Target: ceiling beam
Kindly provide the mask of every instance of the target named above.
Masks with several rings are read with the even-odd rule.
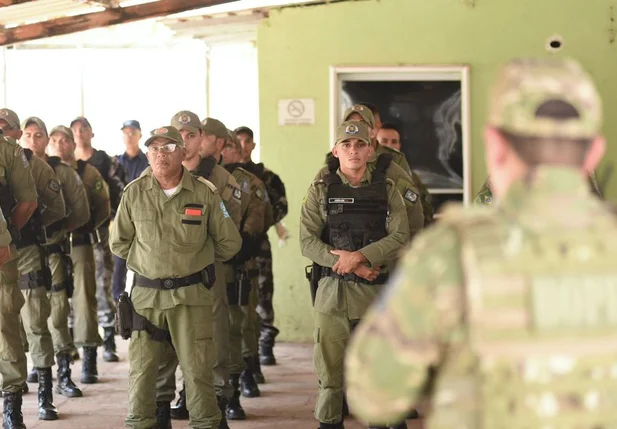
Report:
[[[51,37],[120,24],[169,15],[199,8],[232,2],[236,0],[161,0],[155,2],[123,8],[110,8],[103,11],[76,16],[59,18],[37,23],[24,25],[8,29],[0,29],[0,46],[10,45],[38,39]]]
[[[34,1],[35,0],[0,0],[0,7],[22,4],[22,3],[26,3]]]

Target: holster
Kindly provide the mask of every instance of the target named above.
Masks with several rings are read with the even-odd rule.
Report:
[[[122,338],[126,340],[130,338],[133,331],[146,331],[150,336],[153,341],[163,342],[167,341],[171,344],[171,336],[169,331],[159,328],[153,324],[146,318],[138,314],[135,310],[129,295],[126,291],[119,296],[117,307],[116,320],[116,329],[120,334]]]
[[[305,275],[309,283],[312,303],[314,307],[318,287],[321,277],[321,273],[322,267],[316,263],[305,267]]]
[[[251,282],[247,271],[243,269],[238,269],[236,272],[236,277],[235,281],[227,284],[227,290],[228,304],[231,306],[247,306],[249,303],[249,298],[251,287]]]

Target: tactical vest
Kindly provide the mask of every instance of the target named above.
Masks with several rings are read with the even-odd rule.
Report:
[[[380,240],[388,235],[386,227],[389,211],[387,186],[385,173],[392,160],[389,155],[379,157],[377,167],[372,174],[372,180],[370,186],[358,187],[353,187],[343,184],[341,179],[336,173],[339,163],[337,158],[332,158],[328,164],[329,173],[323,179],[327,187],[325,202],[326,218],[322,238],[324,242],[339,250],[356,251],[372,243]],[[352,274],[343,276],[344,280],[366,283],[370,283]],[[341,277],[328,268],[324,268],[323,275],[334,277]],[[386,280],[383,276],[371,283],[382,284]]]
[[[42,223],[40,207],[37,207],[20,232],[20,239],[16,244],[17,250],[32,245],[41,245],[45,243],[46,239],[46,234],[45,229]],[[30,162],[34,153],[31,150],[27,148],[23,150],[27,160]]]
[[[465,278],[464,296],[467,343],[461,348],[461,338],[452,348],[456,354],[441,374],[434,393],[433,415],[428,426],[432,428],[460,427],[514,429],[533,428],[588,429],[617,427],[617,333],[617,237],[612,226],[581,229],[549,228],[540,232],[526,230],[522,227],[486,216],[466,223],[456,222],[462,249],[461,259]]]
[[[73,233],[77,235],[94,233],[95,229],[95,223],[96,211],[94,205],[89,200],[90,212],[90,217],[88,222],[77,229]],[[78,160],[77,163],[77,173],[84,183],[84,177],[88,161]]]
[[[192,173],[208,180],[210,180],[211,175],[214,168],[217,163],[213,157],[206,157],[208,158],[203,158],[196,168]]]

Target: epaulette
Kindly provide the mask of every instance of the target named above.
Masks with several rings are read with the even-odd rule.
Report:
[[[218,190],[216,186],[213,183],[206,179],[200,176],[194,178],[203,183],[209,187],[212,191],[213,193],[218,194]]]

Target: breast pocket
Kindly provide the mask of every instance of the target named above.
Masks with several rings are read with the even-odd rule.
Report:
[[[205,214],[197,215],[191,215],[186,213],[186,209],[174,214],[173,236],[172,240],[177,244],[182,245],[187,251],[192,250],[196,247],[203,244],[207,236],[206,223],[207,220]]]
[[[156,215],[155,210],[141,209],[143,210],[136,211],[133,216],[133,220],[135,225],[136,235],[137,239],[143,242],[149,242],[155,240],[156,236],[156,225],[155,227]]]

